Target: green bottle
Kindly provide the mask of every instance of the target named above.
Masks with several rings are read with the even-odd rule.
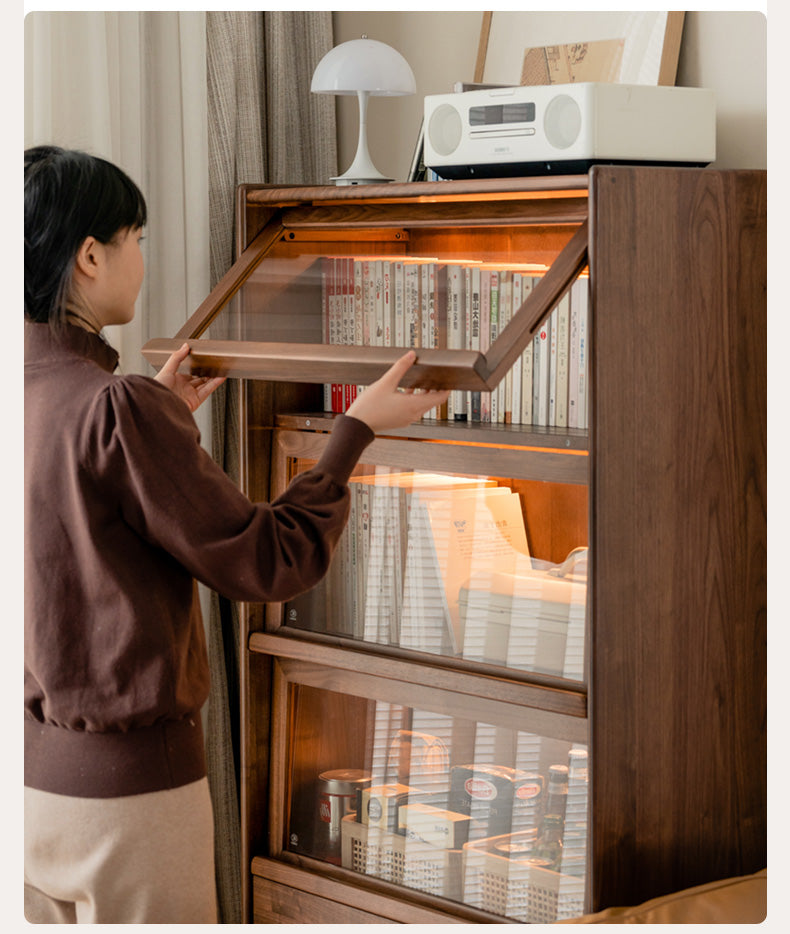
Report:
[[[562,843],[563,821],[562,816],[555,814],[546,814],[543,820],[541,834],[532,853],[532,858],[539,862],[541,866],[554,871],[559,871],[562,857]]]

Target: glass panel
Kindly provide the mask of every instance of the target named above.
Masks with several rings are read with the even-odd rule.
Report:
[[[579,680],[584,679],[584,640],[587,587],[587,490],[586,486],[366,466],[362,464],[351,479],[351,514],[328,574],[316,589],[285,605],[284,624],[300,629],[330,633],[365,641]]]
[[[253,271],[242,287],[214,320],[204,336],[216,340],[236,340],[276,342],[322,343],[324,339],[322,328],[322,301],[325,259],[317,255],[296,253],[285,248],[276,248]]]
[[[416,708],[302,686],[293,686],[293,735],[287,848],[383,880],[457,901],[521,922],[546,923],[583,914],[587,834],[587,745]]]
[[[453,349],[487,352],[567,242],[573,229],[510,227],[498,229],[476,228],[460,232],[445,227],[403,231],[294,234],[295,239],[278,241],[202,335],[210,340]],[[453,392],[447,405],[429,416],[453,421],[586,428],[586,343],[587,277],[578,279],[495,392]],[[346,410],[360,386],[329,386],[325,398],[325,409],[337,412]]]

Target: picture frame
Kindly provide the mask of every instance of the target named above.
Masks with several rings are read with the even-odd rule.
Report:
[[[599,78],[582,77],[575,80],[606,80],[632,84],[675,85],[685,12],[674,11],[664,12],[525,12],[498,11],[483,12],[474,81],[511,86],[540,82],[522,80],[526,50],[546,50],[564,46],[574,48],[583,43],[617,43],[619,47],[616,75],[611,68]],[[575,79],[566,68],[559,80],[548,79],[547,84]]]

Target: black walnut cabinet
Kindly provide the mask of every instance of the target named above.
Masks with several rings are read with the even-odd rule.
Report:
[[[342,630],[333,601],[313,601],[309,626],[293,626],[284,606],[242,606],[241,808],[246,919],[274,923],[497,922],[530,919],[451,889],[434,889],[328,861],[298,830],[311,806],[318,771],[365,764],[376,709],[435,711],[451,723],[450,762],[470,754],[463,729],[482,720],[511,737],[527,730],[589,751],[586,870],[578,913],[629,904],[712,880],[760,870],[766,859],[766,173],[599,165],[586,176],[332,188],[241,187],[237,212],[238,261],[178,336],[146,345],[147,358],[158,365],[187,337],[192,345],[192,370],[241,376],[239,485],[253,498],[270,498],[319,456],[334,416],[324,411],[323,383],[370,383],[403,351],[392,347],[328,346],[322,342],[320,296],[311,273],[322,256],[369,254],[547,266],[502,339],[485,351],[421,349],[410,382],[484,392],[494,390],[579,273],[589,274],[589,415],[586,429],[425,421],[375,441],[364,455],[365,467],[492,477],[521,496],[531,555],[558,563],[574,545],[589,547],[584,675],[571,678],[438,652],[431,654]]]

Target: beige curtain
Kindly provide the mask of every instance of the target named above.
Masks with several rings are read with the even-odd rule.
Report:
[[[211,280],[214,285],[232,263],[235,190],[239,183],[321,184],[337,173],[333,98],[310,94],[310,81],[317,62],[332,46],[331,12],[216,12],[206,13],[206,40],[208,79],[208,126]],[[216,855],[220,919],[224,924],[241,922],[241,873],[250,869],[240,865],[239,789],[239,627],[235,606],[213,594],[209,630],[212,694],[209,702],[207,750],[217,833]],[[238,381],[230,381],[214,396],[212,433],[215,457],[232,477],[238,476]]]
[[[145,192],[150,219],[143,245],[147,273],[132,323],[107,329],[107,338],[120,353],[122,372],[153,374],[140,352],[148,338],[174,335],[206,295],[209,287],[208,163],[206,141],[206,79],[205,14],[201,12],[32,12],[25,17],[25,146],[49,143],[84,150],[111,160],[125,170]]]

